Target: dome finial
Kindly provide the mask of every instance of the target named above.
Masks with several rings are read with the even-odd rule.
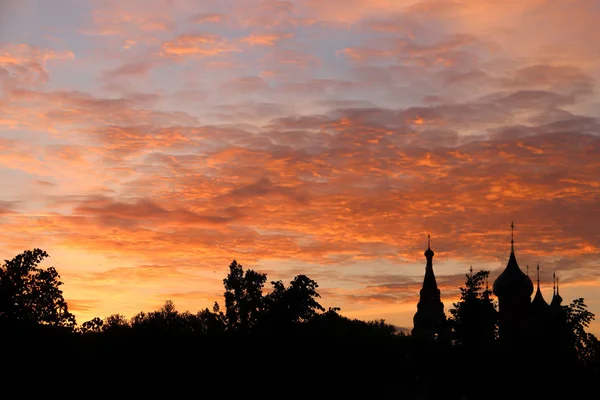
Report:
[[[429,260],[433,257],[434,253],[432,249],[431,251],[431,243],[430,234],[428,234],[428,247],[424,254],[427,259]]]
[[[511,221],[511,252],[515,253],[514,252],[514,221]]]
[[[540,271],[539,263],[538,261],[537,268],[537,286],[539,291],[540,284],[539,269]]]
[[[557,308],[561,306],[562,300],[562,299],[559,293],[559,280],[557,276],[555,270],[553,272],[553,293],[554,291],[553,298],[551,304],[552,307]]]
[[[527,263],[526,268],[526,274],[528,278],[529,275],[529,267]]]

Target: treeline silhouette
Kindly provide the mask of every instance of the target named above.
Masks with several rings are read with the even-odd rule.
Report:
[[[581,298],[562,308],[564,313],[556,335],[543,340],[534,333],[522,347],[507,347],[498,337],[498,310],[489,290],[484,286],[490,271],[467,274],[460,300],[452,306],[446,327],[433,339],[407,334],[382,320],[364,321],[343,316],[337,307],[324,308],[319,302],[318,283],[304,275],[299,275],[286,285],[281,281],[272,281],[270,291],[265,289],[267,276],[233,261],[225,278],[223,303],[195,312],[181,311],[168,299],[159,310],[139,313],[131,318],[116,314],[78,324],[62,294],[60,276],[52,266],[44,270],[38,265],[49,254],[39,249],[24,251],[0,267],[0,337],[3,347],[0,360],[15,373],[23,368],[49,368],[65,374],[85,390],[106,390],[118,383],[112,393],[116,396],[188,397],[233,399],[268,398],[468,399],[541,398],[569,398],[596,392],[600,363],[600,347],[595,336],[585,331],[594,317]],[[13,382],[3,374],[5,389]],[[30,388],[18,385],[16,390],[23,393]]]

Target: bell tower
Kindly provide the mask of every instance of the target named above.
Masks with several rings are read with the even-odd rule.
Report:
[[[437,285],[433,269],[433,261],[434,252],[431,248],[431,242],[430,235],[428,235],[428,247],[424,254],[426,258],[426,262],[425,273],[422,288],[420,291],[420,299],[417,305],[417,311],[413,317],[414,327],[411,334],[434,339],[443,331],[446,323],[446,317],[444,313],[444,306],[441,300],[440,291]]]

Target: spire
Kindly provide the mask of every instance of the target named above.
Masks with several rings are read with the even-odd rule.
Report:
[[[431,244],[430,235],[428,235],[428,247],[424,254],[426,258],[425,275],[423,285],[424,290],[427,287],[434,292],[437,290],[437,285],[435,277],[433,270],[433,263],[432,259],[435,254],[431,248]]]
[[[429,233],[428,236],[428,247],[424,254],[428,261],[427,265],[430,265],[431,259],[433,258],[434,254],[433,250],[431,250],[431,239]]]
[[[556,275],[554,270],[553,272],[553,296],[557,295],[556,294]]]
[[[526,275],[529,276],[529,267],[527,263],[526,268]]]
[[[555,307],[559,307],[560,306],[562,302],[562,298],[559,293],[559,281],[557,276],[556,278],[556,274],[554,270],[553,275],[553,297],[551,302],[551,306]]]
[[[514,253],[514,221],[511,221],[511,253]]]
[[[506,295],[512,296],[518,294],[528,298],[534,292],[534,285],[528,275],[519,268],[514,251],[514,222],[511,221],[511,250],[508,262],[506,268],[494,282],[493,285],[493,293],[499,297]]]
[[[509,265],[512,264],[518,268],[518,263],[517,265],[516,257],[514,251],[514,222],[511,221],[511,250],[509,258]]]
[[[548,304],[543,297],[540,287],[540,267],[538,262],[537,265],[537,288],[536,293],[532,302],[532,310],[534,314],[538,313],[537,317],[542,317],[548,308]]]
[[[412,333],[420,335],[423,334],[432,338],[436,333],[440,334],[446,319],[444,312],[444,306],[441,300],[440,291],[437,285],[433,268],[433,264],[432,260],[434,253],[431,247],[431,238],[428,234],[428,247],[424,254],[427,260],[426,265],[424,278],[422,287],[420,291],[420,299],[417,305],[417,311],[413,317],[414,327]]]

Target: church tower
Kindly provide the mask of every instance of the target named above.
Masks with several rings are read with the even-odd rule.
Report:
[[[507,265],[504,270],[493,283],[493,293],[498,298],[499,308],[499,339],[511,344],[516,344],[521,343],[525,340],[529,313],[530,309],[531,295],[533,292],[533,284],[530,278],[520,269],[515,256],[514,247],[514,224],[511,224],[511,251]]]
[[[413,317],[414,327],[411,334],[432,339],[443,333],[446,323],[446,317],[444,311],[444,307],[440,297],[440,290],[438,289],[433,269],[433,265],[432,261],[434,253],[431,247],[430,237],[428,234],[428,248],[425,252],[426,262],[425,274],[422,287],[420,291],[420,299],[417,305],[417,311]]]
[[[554,271],[553,276],[553,298],[552,298],[550,306],[553,311],[560,310],[562,303],[563,300],[559,293],[558,280]]]
[[[552,337],[552,340],[556,343],[564,343],[568,334],[565,330],[565,325],[564,323],[567,319],[567,315],[562,304],[563,299],[559,293],[559,280],[554,271],[553,276],[553,296],[549,307],[550,327],[549,332]]]
[[[547,339],[550,329],[550,306],[543,297],[540,287],[540,267],[538,262],[537,269],[537,289],[530,307],[530,336],[537,347],[543,347],[547,345]]]
[[[538,263],[537,268],[537,288],[536,293],[533,300],[531,304],[531,310],[532,314],[537,315],[546,315],[549,311],[549,305],[543,297],[542,293],[540,289],[540,281],[539,272],[540,268]]]

